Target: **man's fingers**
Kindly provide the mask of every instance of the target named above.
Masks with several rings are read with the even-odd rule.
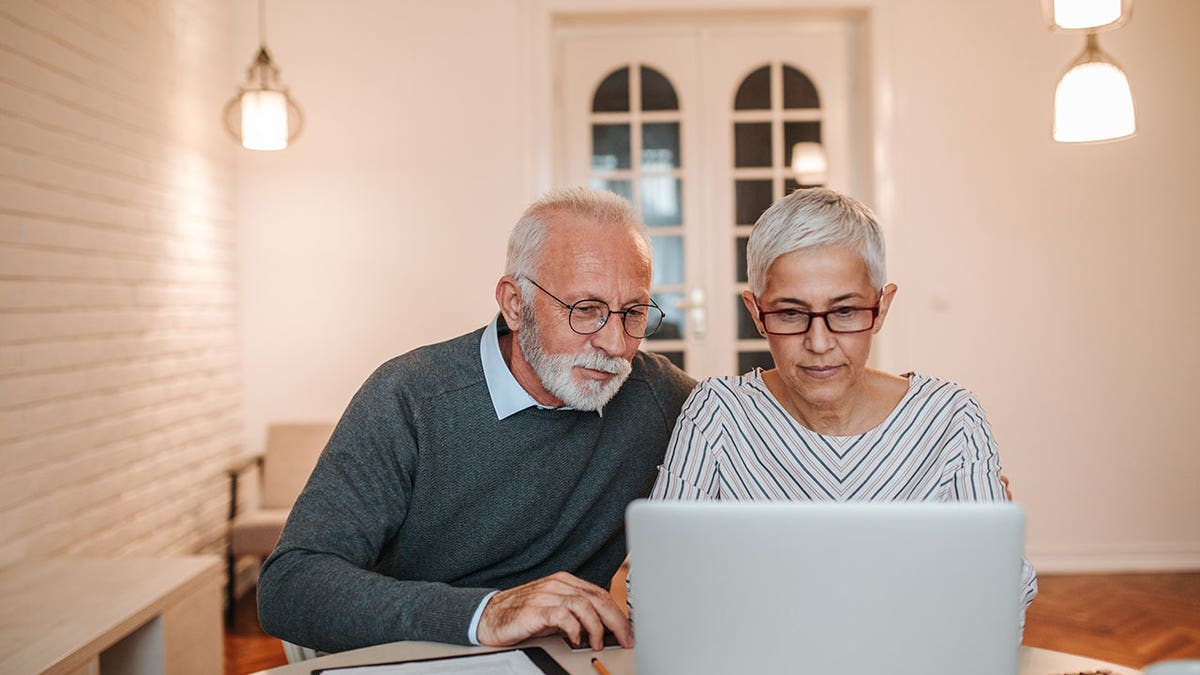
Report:
[[[583,637],[583,626],[574,613],[564,606],[546,608],[545,615],[545,627],[555,627],[561,632],[565,634],[573,644],[581,644]]]
[[[632,632],[625,616],[615,604],[608,593],[599,587],[566,573],[557,573],[496,594],[487,605],[481,618],[478,637],[481,642],[498,646],[511,644],[553,630],[561,631],[576,643],[582,642],[586,630],[589,645],[596,650],[603,649],[603,637],[606,625],[624,647],[632,647]]]

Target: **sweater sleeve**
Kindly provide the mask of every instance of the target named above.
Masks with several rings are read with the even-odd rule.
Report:
[[[1000,481],[1000,466],[997,448],[991,432],[990,425],[980,405],[973,397],[969,397],[964,407],[962,417],[963,421],[961,463],[954,473],[951,489],[952,498],[959,501],[1003,501],[1007,499],[1003,485]],[[1025,625],[1026,611],[1038,592],[1036,573],[1027,558],[1022,557],[1020,604],[1018,622],[1022,635]]]
[[[372,570],[389,546],[395,546],[398,530],[405,519],[418,447],[410,409],[379,371],[363,385],[344,414],[289,517],[275,550],[262,567],[259,583],[259,618],[266,632],[289,642],[323,651],[339,651],[401,640],[421,640],[468,644],[468,629],[473,613],[491,589],[457,588],[444,583],[396,579]]]

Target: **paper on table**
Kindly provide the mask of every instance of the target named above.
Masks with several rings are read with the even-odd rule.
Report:
[[[452,673],[456,675],[543,675],[543,671],[534,664],[524,652],[516,650],[502,652],[416,662],[324,669],[322,673],[341,675],[444,675]]]

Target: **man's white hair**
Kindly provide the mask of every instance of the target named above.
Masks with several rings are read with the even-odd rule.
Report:
[[[529,206],[512,230],[507,247],[506,273],[518,279],[523,296],[528,300],[536,289],[527,281],[539,276],[543,248],[548,239],[551,222],[558,216],[576,217],[604,225],[631,228],[641,236],[650,251],[650,240],[646,228],[630,203],[614,193],[582,187],[571,187],[550,192]]]

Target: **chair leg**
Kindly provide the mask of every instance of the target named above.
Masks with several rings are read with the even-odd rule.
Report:
[[[227,578],[225,620],[227,628],[232,628],[234,624],[235,613],[236,593],[235,557],[231,553],[227,553]]]

